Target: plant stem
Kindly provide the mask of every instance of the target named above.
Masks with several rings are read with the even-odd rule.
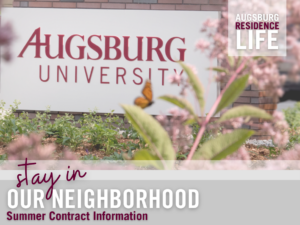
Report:
[[[198,133],[190,152],[186,160],[186,161],[190,161],[191,160],[204,133],[207,125],[220,102],[225,92],[231,84],[236,78],[237,76],[244,67],[246,61],[244,61],[235,72],[231,77],[227,83],[225,87],[221,92],[216,101],[209,112],[204,121]]]

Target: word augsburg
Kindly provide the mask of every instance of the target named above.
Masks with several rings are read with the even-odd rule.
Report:
[[[76,56],[71,52],[71,44],[73,39],[76,38],[82,41],[82,44],[84,44],[85,36],[76,34],[70,36],[64,42],[65,35],[58,35],[59,42],[58,46],[58,54],[53,57],[50,53],[50,43],[51,34],[45,34],[45,43],[41,42],[41,32],[39,27],[33,33],[19,54],[18,57],[22,58],[28,47],[33,46],[35,47],[35,58],[41,58],[41,47],[45,47],[45,54],[50,59],[56,59],[54,58],[64,59],[65,53],[70,59],[79,60],[87,58],[87,60],[99,60],[104,55],[104,60],[119,60],[123,56],[128,61],[153,61],[153,54],[155,51],[159,59],[162,62],[169,60],[175,63],[175,59],[171,58],[171,46],[173,41],[177,40],[184,45],[185,43],[185,38],[177,37],[171,37],[166,43],[159,37],[151,37],[153,36],[145,37],[139,36],[135,37],[137,40],[137,55],[133,58],[129,56],[129,36],[122,36],[123,42],[123,47],[121,47],[121,40],[118,36],[105,35],[103,36],[104,42],[104,53],[101,47],[93,42],[93,39],[98,39],[102,42],[102,35],[92,35],[87,38],[87,45],[77,46],[80,55]],[[186,48],[178,48],[179,56],[176,60],[184,61]],[[98,56],[93,58],[87,53],[86,55],[85,51],[87,46],[95,52]],[[147,57],[143,59],[143,51],[147,52]],[[144,50],[143,43],[144,39],[146,40],[147,44]],[[114,50],[114,56],[110,53]],[[165,56],[162,54],[165,53]]]

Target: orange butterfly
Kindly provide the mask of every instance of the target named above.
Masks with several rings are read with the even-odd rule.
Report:
[[[142,108],[143,109],[153,104],[154,102],[152,100],[153,95],[152,92],[151,83],[148,79],[145,83],[145,85],[142,91],[142,93],[144,97],[138,97],[134,100],[134,104]]]

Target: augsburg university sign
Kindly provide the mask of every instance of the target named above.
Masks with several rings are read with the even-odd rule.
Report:
[[[183,74],[183,70],[176,61],[183,61],[196,67],[199,78],[208,91],[207,96],[207,109],[215,101],[217,94],[217,86],[211,80],[207,68],[217,63],[209,61],[208,57],[195,49],[195,43],[202,38],[207,38],[199,31],[202,25],[207,19],[218,19],[218,12],[188,11],[123,10],[109,10],[26,8],[4,8],[1,17],[1,24],[10,22],[13,26],[17,38],[13,43],[12,50],[13,58],[11,62],[1,62],[1,90],[0,98],[8,105],[19,99],[22,104],[18,107],[22,110],[45,110],[48,105],[51,111],[82,112],[87,112],[96,108],[98,112],[105,113],[113,110],[117,113],[124,113],[119,104],[133,104],[134,99],[141,94],[142,87],[147,79],[151,79],[155,103],[145,110],[153,116],[162,113],[167,113],[172,106],[156,98],[165,94],[178,95],[182,88],[177,85],[171,85],[168,81],[168,76],[175,73]],[[194,103],[194,96],[190,95],[188,99]]]
[[[117,36],[103,35],[91,35],[87,38],[87,45],[76,46],[79,51],[79,55],[75,56],[71,49],[71,46],[73,38],[79,38],[84,45],[85,35],[75,34],[65,38],[63,34],[58,35],[58,46],[55,47],[58,51],[57,55],[52,56],[50,52],[51,38],[52,34],[45,34],[45,42],[41,42],[41,28],[36,28],[18,56],[19,58],[23,58],[23,56],[28,47],[33,46],[35,49],[35,54],[34,58],[41,58],[41,48],[44,47],[45,51],[45,56],[49,59],[64,59],[64,56],[74,60],[118,60],[122,57],[127,61],[153,61],[153,54],[157,54],[159,61],[164,62],[168,60],[174,62],[176,61],[171,55],[171,49],[172,43],[176,38],[182,42],[183,48],[177,48],[179,55],[179,59],[176,60],[184,61],[186,48],[184,48],[185,42],[185,37],[172,37],[167,40],[166,43],[159,37],[147,37],[139,36],[135,37],[137,48],[136,57],[129,57],[129,42],[130,36],[123,36],[120,38]],[[116,67],[116,83],[119,84],[119,78],[121,78],[124,84],[126,84],[125,77],[127,73],[126,69],[122,67]],[[68,66],[65,67],[65,72],[63,72],[61,66],[57,65],[57,82],[59,82],[60,73],[66,83],[68,79]],[[135,67],[132,72],[140,81],[132,80],[134,84],[139,85],[143,83],[143,79],[137,72],[143,73],[142,68]],[[39,77],[42,82],[45,82],[49,81],[50,75],[50,66],[48,66],[46,79],[42,79],[42,67],[40,64]],[[106,76],[103,69],[110,69],[107,67],[100,67],[100,83],[104,84],[108,84],[110,83],[103,80],[103,76]],[[85,72],[88,83],[90,83],[93,73],[95,67],[92,67],[89,76],[86,67],[84,67]],[[92,57],[87,53],[85,53],[85,48],[88,47],[97,53],[97,57]],[[104,50],[98,45],[93,42],[93,38],[105,41],[104,42]],[[169,70],[168,68],[159,68],[156,70],[161,71],[162,77],[162,85],[164,85],[164,78],[165,72]],[[75,82],[77,82],[78,70],[77,66],[75,66],[75,72],[74,76]],[[147,44],[146,48],[143,50],[143,40],[145,40]],[[151,81],[151,68],[149,68],[149,78]],[[143,60],[143,51],[146,51],[146,56]],[[116,53],[113,57],[111,53],[113,51]],[[155,47],[154,40],[157,42]],[[173,72],[177,73],[176,68]],[[184,72],[181,70],[180,75]]]

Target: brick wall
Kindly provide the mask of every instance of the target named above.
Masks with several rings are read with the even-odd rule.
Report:
[[[224,6],[223,0],[29,0],[25,1],[23,0],[14,0],[13,5],[14,7],[18,7],[51,8],[73,8],[102,9],[122,9],[155,10],[179,10],[216,11],[220,11],[223,4]]]
[[[265,110],[271,114],[277,109],[277,103],[275,102],[274,101],[273,97],[269,96],[267,92],[262,90],[258,90],[254,85],[249,85],[245,90],[239,98],[232,105],[232,107],[242,105],[251,105]],[[252,139],[256,139],[261,140],[270,139],[270,137],[260,132],[258,128],[255,126],[243,126],[243,128],[256,130],[257,134],[254,136],[252,136]],[[260,124],[264,121],[261,119],[252,119],[253,124]]]
[[[11,4],[15,7],[49,8],[74,8],[97,9],[119,9],[124,10],[128,9],[133,10],[165,10],[208,11],[221,11],[224,5],[224,0],[26,0],[28,1],[20,0],[14,0]],[[271,113],[277,108],[277,105],[270,96],[269,98],[264,90],[258,90],[254,85],[248,87],[232,106],[232,107],[240,105],[252,105],[266,110]],[[258,131],[256,136],[252,138],[261,139],[269,139],[269,137],[262,134]],[[51,112],[52,116],[53,121],[58,114],[63,114],[67,112]],[[75,119],[79,119],[83,113],[71,113],[75,115]],[[29,114],[31,118],[35,118],[35,111],[30,111]],[[261,123],[261,120],[254,120],[255,123]],[[257,129],[254,127],[244,127],[246,128]],[[16,115],[17,116],[22,112],[17,112]]]

